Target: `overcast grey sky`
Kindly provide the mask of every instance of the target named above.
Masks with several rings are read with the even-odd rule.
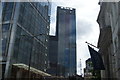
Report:
[[[97,46],[97,43],[99,35],[99,27],[96,21],[97,19],[97,18],[99,11],[99,6],[98,4],[99,0],[68,0],[64,1],[66,0],[62,0],[56,1],[58,0],[53,0],[51,12],[51,26],[50,33],[51,35],[55,35],[56,19],[56,10],[57,6],[70,7],[75,8],[76,10],[76,21],[77,37],[77,42],[76,40],[77,44],[77,73],[80,74],[81,74],[80,71],[80,67],[79,69],[80,64],[80,60],[81,58],[82,66],[82,70],[85,66],[85,60],[86,60],[90,57],[87,45],[85,42],[86,41],[87,41],[92,44]],[[83,69],[82,72],[83,74]]]

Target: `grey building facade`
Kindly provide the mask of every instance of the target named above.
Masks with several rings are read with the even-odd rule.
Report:
[[[21,63],[32,66],[33,67],[42,71],[46,72],[46,71],[48,67],[48,43],[50,23],[50,10],[51,4],[48,0],[48,2],[2,2],[2,20],[0,23],[2,30],[2,35],[1,39],[2,43],[0,45],[2,45],[2,62],[1,60],[3,75],[4,76],[8,78],[9,78],[11,74],[10,75],[11,69],[13,64],[17,64]],[[31,60],[30,58],[31,55]]]
[[[100,53],[102,53],[102,56],[105,67],[105,70],[101,70],[101,78],[103,79],[105,78],[109,80],[111,79],[112,80],[119,80],[120,78],[120,34],[119,36],[120,30],[120,16],[119,18],[120,10],[120,2],[100,2],[100,10],[97,21],[99,25],[100,29],[100,34],[98,42],[98,46],[100,49]]]
[[[71,8],[59,7],[57,7],[57,16],[56,31],[56,35],[58,38],[58,75],[61,76],[71,76],[76,74],[76,16],[75,9]]]

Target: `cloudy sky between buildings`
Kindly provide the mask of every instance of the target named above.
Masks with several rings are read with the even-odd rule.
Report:
[[[69,7],[77,9],[76,10],[76,24],[77,38],[77,42],[76,40],[77,46],[77,73],[80,74],[81,74],[80,67],[80,60],[81,58],[82,68],[82,72],[83,74],[83,69],[85,66],[85,60],[87,60],[90,56],[88,49],[88,47],[86,43],[85,43],[86,41],[96,46],[97,46],[97,43],[99,35],[99,27],[96,21],[97,19],[98,14],[99,12],[99,8],[100,6],[98,4],[99,0],[62,0],[56,1],[58,0],[53,0],[51,12],[51,26],[50,33],[51,35],[55,35],[56,19],[56,12],[57,6]]]

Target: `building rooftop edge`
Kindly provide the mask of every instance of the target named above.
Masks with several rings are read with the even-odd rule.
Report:
[[[57,6],[57,8],[65,9],[70,10],[75,10],[75,8],[67,7]]]

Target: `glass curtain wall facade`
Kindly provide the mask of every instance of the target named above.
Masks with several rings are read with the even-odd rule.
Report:
[[[56,35],[58,38],[58,75],[63,76],[72,76],[76,74],[76,18],[75,9],[61,7],[57,7],[57,22],[56,31]]]
[[[3,74],[5,71],[5,76],[10,76],[10,71],[12,64],[21,63],[28,65],[31,64],[30,66],[40,70],[46,72],[46,71],[48,67],[48,59],[47,54],[48,56],[48,43],[50,23],[50,11],[51,3],[47,2],[9,2],[2,2],[2,24],[1,22],[2,28],[2,49],[2,58],[3,56],[2,62],[5,62],[3,69]],[[31,55],[31,61],[30,58],[30,53]]]
[[[57,62],[58,56],[57,58],[58,54],[58,38],[55,36],[49,36],[49,55],[48,53],[49,59],[49,66],[48,73],[54,76],[57,76],[57,64],[58,60]]]
[[[0,4],[2,5],[1,9],[2,8],[1,20],[0,25],[2,25],[1,28],[1,32],[2,36],[1,39],[2,43],[0,45],[2,45],[2,53],[1,52],[0,54],[2,54],[1,57],[2,55],[1,65],[2,63],[2,78],[4,76],[6,64],[7,58],[7,53],[8,55],[7,51],[8,53],[8,48],[10,37],[10,32],[12,24],[10,22],[12,19],[12,15],[14,3],[10,2],[12,3],[4,3]]]

